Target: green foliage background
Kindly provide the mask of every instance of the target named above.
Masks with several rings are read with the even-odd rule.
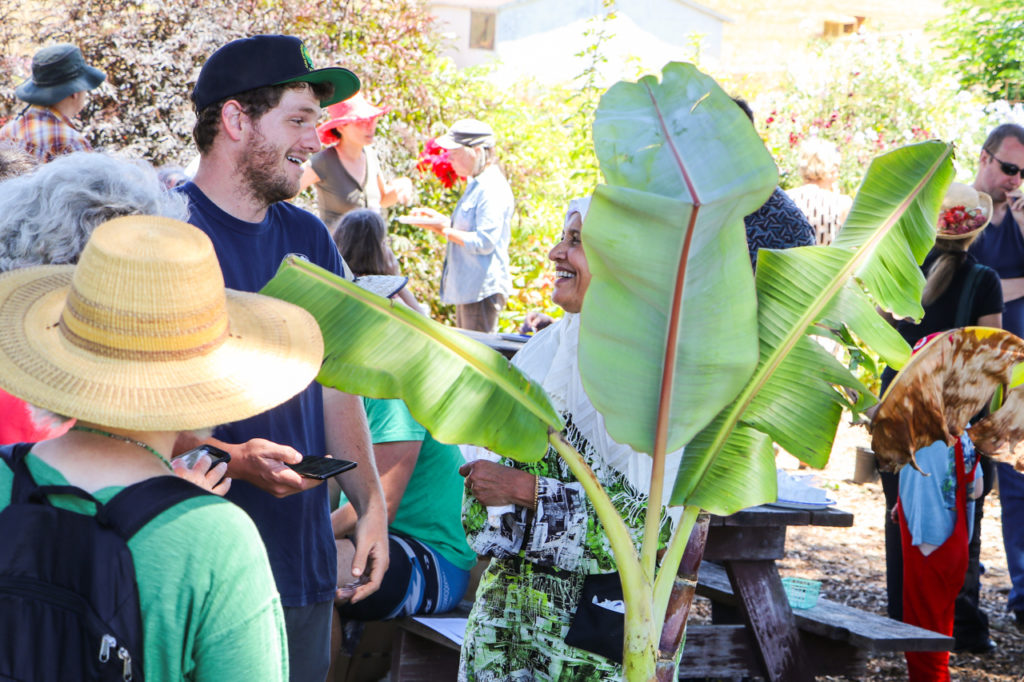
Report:
[[[497,86],[484,66],[460,70],[440,56],[446,45],[423,0],[341,0],[330,3],[289,0],[51,0],[30,10],[0,2],[0,122],[20,109],[12,89],[29,74],[31,55],[41,45],[64,40],[80,45],[88,61],[107,71],[108,81],[95,92],[82,118],[94,147],[149,160],[155,164],[185,164],[195,155],[190,133],[194,118],[187,96],[205,58],[227,40],[257,33],[292,33],[305,39],[316,64],[343,64],[360,75],[369,100],[392,107],[379,126],[376,147],[390,172],[414,178],[420,203],[448,213],[455,205],[462,188],[444,189],[436,179],[420,175],[414,167],[424,143],[454,119],[471,116],[489,121],[500,135],[500,158],[517,200],[510,257],[516,291],[502,317],[502,330],[513,331],[528,309],[560,314],[550,302],[552,275],[545,255],[559,232],[567,199],[589,193],[599,180],[589,131],[598,99],[605,86],[599,72],[610,24],[599,17],[588,23],[584,70],[573,83],[554,87],[526,80]],[[957,144],[958,179],[970,181],[985,132],[1012,114],[1006,102],[992,102],[993,88],[971,75],[998,72],[1003,79],[1019,77],[1023,9],[1009,0],[948,0],[952,12],[931,36],[865,34],[809,45],[806,57],[790,65],[780,82],[712,73],[730,94],[745,96],[754,107],[758,129],[778,164],[782,187],[798,186],[796,163],[800,142],[815,134],[836,142],[843,154],[841,190],[853,194],[872,157],[912,141],[938,137]],[[392,220],[393,246],[418,298],[429,304],[435,319],[450,320],[454,312],[436,301],[445,244],[435,236]],[[314,195],[308,191],[297,202],[312,208]],[[688,37],[699,60],[700,35]],[[614,0],[601,0],[604,12],[614,11]]]
[[[1002,98],[1024,99],[1024,5],[1016,0],[947,0],[945,6],[949,12],[933,25],[940,47],[947,51],[954,63],[960,83],[966,88],[977,88],[993,101]]]

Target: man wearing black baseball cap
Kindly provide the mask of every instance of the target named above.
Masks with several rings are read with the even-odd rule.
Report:
[[[283,257],[294,252],[344,277],[344,265],[324,224],[316,216],[287,202],[298,192],[303,162],[321,147],[315,127],[322,107],[347,98],[359,90],[359,78],[344,68],[315,69],[302,41],[290,36],[260,35],[231,42],[214,52],[202,68],[191,95],[198,117],[193,133],[201,157],[195,178],[178,189],[190,200],[190,222],[207,233],[213,242],[229,289],[258,292],[274,274]],[[236,480],[227,496],[251,515],[266,545],[285,613],[291,680],[324,680],[328,671],[332,607],[337,587],[336,545],[331,525],[327,488],[314,479],[303,478],[284,465],[327,454],[357,462],[360,466],[337,479],[359,513],[355,536],[354,573],[366,579],[353,596],[355,602],[377,590],[388,563],[387,516],[360,398],[325,388],[314,382],[295,398],[263,414],[218,428],[210,442],[230,452],[229,475]]]
[[[37,157],[40,162],[47,162],[60,155],[78,151],[90,151],[91,147],[72,122],[86,105],[88,91],[96,88],[106,79],[104,72],[86,64],[79,48],[69,44],[59,44],[41,49],[34,55],[32,63],[32,76],[15,89],[16,96],[28,104],[22,112],[0,129],[0,140],[12,143]]]

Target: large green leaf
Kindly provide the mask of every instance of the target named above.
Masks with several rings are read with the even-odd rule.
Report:
[[[438,441],[479,445],[522,461],[537,461],[546,452],[548,427],[560,430],[564,423],[549,403],[546,393],[492,349],[405,307],[364,290],[354,284],[300,258],[288,257],[261,292],[297,304],[312,313],[321,327],[325,343],[325,358],[317,381],[343,391],[370,397],[403,399],[412,414]]]
[[[710,495],[702,487],[706,482],[760,463],[761,451],[746,451],[741,444],[750,441],[749,428],[761,432],[803,460],[821,467],[827,460],[845,397],[833,387],[839,385],[864,390],[838,362],[807,337],[820,319],[843,320],[862,340],[885,352],[890,363],[900,367],[910,353],[905,343],[872,311],[875,304],[903,315],[921,315],[920,299],[923,282],[918,266],[932,244],[939,205],[953,175],[951,146],[937,141],[904,147],[873,160],[845,225],[833,246],[760,252],[757,279],[760,360],[754,375],[726,411],[688,446],[672,497],[673,504],[689,504],[697,499],[706,510],[722,514],[773,499],[775,485],[747,486],[740,494]]]
[[[584,243],[592,278],[582,310],[579,362],[584,386],[614,439],[656,456],[683,446],[737,395],[758,363],[756,301],[742,218],[760,207],[777,185],[777,168],[745,115],[715,83],[690,64],[666,65],[660,83],[651,75],[635,83],[619,82],[603,96],[594,123],[595,146],[607,184],[597,189],[586,221]]]

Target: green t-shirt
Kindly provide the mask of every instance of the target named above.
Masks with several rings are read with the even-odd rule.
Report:
[[[458,471],[464,460],[457,446],[440,443],[433,439],[426,429],[414,420],[403,401],[396,399],[387,400],[363,398],[373,443],[409,441],[422,441],[419,456],[394,520],[390,525],[391,530],[414,538],[430,546],[454,565],[469,571],[476,562],[476,556],[467,543],[461,519],[461,510],[464,482]]]
[[[147,682],[166,680],[217,681],[288,680],[287,648],[282,609],[265,550],[255,526],[244,511],[220,497],[204,496],[184,501],[153,519],[127,542],[135,567],[143,624],[144,672]],[[56,470],[30,453],[25,460],[38,485],[68,485],[66,479]],[[51,496],[52,503],[63,508],[91,515],[94,505],[73,496]],[[0,510],[10,505],[13,471],[0,462]],[[93,494],[101,502],[108,502],[122,487],[106,487]]]

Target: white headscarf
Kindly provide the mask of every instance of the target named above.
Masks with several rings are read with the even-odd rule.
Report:
[[[604,418],[596,409],[583,388],[578,361],[578,346],[580,323],[580,314],[566,313],[561,320],[549,326],[534,336],[513,359],[512,363],[543,387],[557,412],[570,414],[574,425],[602,459],[611,467],[622,474],[636,490],[649,493],[653,459],[649,454],[639,453],[628,446],[617,442],[607,432]],[[667,455],[663,492],[665,501],[671,493],[683,453],[681,449]]]
[[[544,388],[557,412],[572,415],[573,423],[582,435],[609,466],[623,475],[636,490],[648,495],[653,461],[650,455],[637,452],[627,445],[616,442],[607,432],[603,416],[599,414],[583,388],[578,361],[578,349],[580,318],[578,313],[566,313],[561,320],[538,332],[513,358],[512,363]],[[668,499],[674,484],[683,453],[682,449],[667,455],[664,483],[664,501]],[[591,197],[571,199],[566,215],[565,224],[575,212],[585,221]],[[473,454],[466,451],[467,459],[473,458]]]

